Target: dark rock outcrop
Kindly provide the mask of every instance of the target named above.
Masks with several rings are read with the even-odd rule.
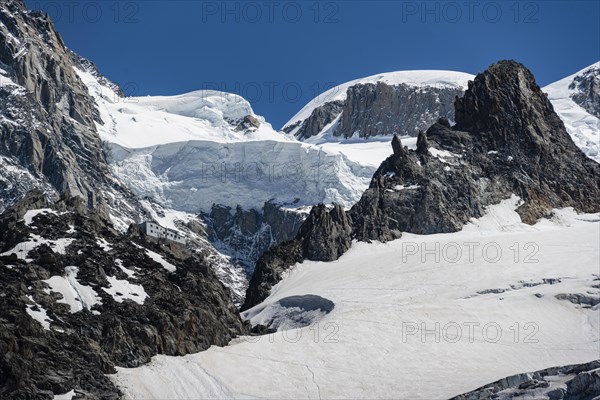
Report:
[[[588,69],[583,73],[575,77],[569,86],[569,89],[573,91],[571,99],[587,111],[598,118],[600,118],[600,67],[597,65]]]
[[[523,222],[534,223],[540,218],[550,215],[553,208],[571,207],[582,212],[596,212],[600,210],[600,165],[587,158],[573,142],[549,101],[537,85],[531,72],[522,65],[513,61],[500,61],[477,76],[463,97],[455,100],[456,125],[452,127],[446,118],[442,118],[423,133],[419,134],[416,152],[403,147],[398,137],[393,137],[392,144],[394,154],[383,162],[373,177],[369,187],[344,218],[352,222],[352,238],[363,241],[386,241],[399,238],[403,232],[426,234],[458,231],[472,218],[482,217],[487,207],[516,195],[522,200],[517,210]],[[264,260],[258,264],[262,270],[252,279],[244,308],[249,308],[263,300],[284,269],[300,261],[300,253],[294,253],[295,257]],[[334,237],[322,236],[312,242],[312,246],[328,245],[336,237],[334,232]],[[280,250],[276,248],[271,251],[271,256],[279,254]],[[265,272],[273,265],[277,273]],[[303,243],[300,234],[293,242]],[[270,276],[268,282],[260,280],[262,276]]]
[[[280,243],[294,238],[306,217],[306,213],[299,212],[285,209],[272,202],[266,202],[261,211],[253,210],[248,210],[238,207],[234,210],[227,206],[213,205],[210,214],[202,216],[209,227],[209,239],[220,251],[231,257],[233,262],[243,267],[249,278],[258,259],[269,248]]]
[[[344,107],[344,101],[331,101],[333,102],[328,102],[319,107],[315,108],[309,117],[304,121],[302,121],[297,124],[293,124],[283,129],[284,132],[289,133],[293,131],[296,127],[300,126],[298,130],[295,132],[294,136],[300,140],[305,140],[320,133],[326,126],[334,121],[342,111]]]
[[[281,280],[281,274],[291,266],[306,259],[316,261],[334,261],[350,248],[351,244],[352,223],[348,215],[341,206],[335,205],[330,209],[321,204],[314,207],[302,225],[297,235],[294,239],[273,247],[261,256],[256,265],[241,311],[248,309],[264,300],[268,295],[272,286]]]
[[[351,210],[356,238],[360,240],[388,240],[397,238],[400,231],[425,234],[457,231],[471,218],[481,216],[488,205],[497,203],[515,193],[524,203],[517,210],[525,223],[532,223],[549,214],[553,208],[572,207],[579,211],[594,212],[600,209],[600,166],[586,157],[572,141],[562,122],[553,110],[552,106],[535,82],[532,74],[522,65],[512,61],[501,61],[477,76],[463,97],[456,100],[456,124],[453,128],[443,119],[430,127],[418,145],[418,151],[397,151],[382,164],[362,198]]]
[[[334,134],[348,138],[356,135],[362,138],[396,135],[405,136],[417,136],[419,130],[425,129],[439,118],[444,117],[454,119],[453,101],[456,96],[464,94],[462,89],[455,88],[423,87],[418,87],[402,84],[393,86],[379,82],[375,84],[363,84],[350,87],[347,92],[347,96],[339,125]]]
[[[234,336],[249,333],[232,302],[230,292],[219,281],[206,259],[174,242],[150,240],[141,234],[134,224],[126,235],[117,234],[101,214],[87,211],[84,215],[76,210],[80,207],[86,208],[79,198],[65,198],[54,204],[48,203],[43,192],[29,194],[0,217],[0,326],[0,397],[15,399],[52,399],[54,394],[65,393],[73,389],[89,399],[115,399],[120,397],[120,392],[105,374],[115,373],[115,366],[134,367],[147,362],[156,354],[182,355],[204,350],[213,345],[226,345]],[[80,310],[75,310],[49,281],[50,277],[72,286],[79,296],[73,300]],[[44,207],[55,211],[38,212],[29,225],[22,219],[27,211]],[[90,302],[80,291],[83,286],[96,295],[96,302]],[[31,315],[44,311],[47,328]],[[139,298],[141,294],[131,289],[141,287],[146,299]]]
[[[535,372],[519,374],[507,377],[464,394],[453,397],[451,400],[489,400],[493,399],[506,400],[517,398],[530,398],[554,400],[593,400],[600,394],[600,359],[588,363],[549,368]]]

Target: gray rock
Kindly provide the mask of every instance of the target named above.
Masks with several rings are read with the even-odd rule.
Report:
[[[307,139],[320,133],[324,127],[334,121],[343,110],[344,102],[342,101],[331,101],[333,102],[328,102],[319,107],[315,108],[309,117],[305,120],[284,128],[283,132],[290,133],[300,125],[299,129],[295,132],[294,136],[300,140]]]
[[[574,78],[573,82],[569,85],[569,89],[573,91],[571,95],[571,99],[591,114],[600,119],[600,68],[595,67]]]
[[[242,265],[249,278],[259,257],[271,247],[280,243],[294,238],[307,215],[304,213],[288,210],[272,202],[266,202],[261,210],[248,210],[238,207],[234,210],[229,207],[217,205],[213,206],[210,213],[202,216],[209,229],[209,238],[221,252],[231,257],[233,262]]]
[[[376,136],[389,136],[393,135],[408,136],[417,136],[418,132],[425,129],[442,116],[454,120],[454,111],[453,102],[455,97],[464,94],[461,89],[430,87],[417,87],[401,84],[393,86],[379,82],[375,84],[358,84],[347,89],[347,96],[339,125],[333,134],[347,138],[354,136],[365,138]]]
[[[525,201],[517,210],[525,223],[532,223],[551,213],[552,208],[571,207],[584,212],[597,212],[600,208],[600,165],[586,158],[572,141],[561,121],[527,69],[514,61],[501,61],[477,76],[463,97],[456,100],[456,126],[450,128],[446,121],[439,121],[426,131],[429,153],[410,151],[397,152],[382,164],[362,198],[351,210],[356,238],[360,240],[390,240],[397,237],[397,232],[408,232],[425,234],[458,231],[471,217],[481,217],[487,205],[494,204],[515,194]],[[416,190],[394,190],[400,185],[417,185]],[[435,157],[433,151],[452,154],[448,157]]]
[[[80,62],[65,47],[48,16],[38,12],[28,12],[21,0],[5,0],[0,15],[0,62],[11,80],[19,86],[3,85],[0,89],[0,113],[5,121],[0,124],[0,155],[14,162],[41,182],[49,184],[57,195],[79,196],[84,199],[88,208],[101,209],[105,206],[98,189],[103,185],[110,186],[109,171],[95,125],[100,119],[93,100],[72,67]],[[11,175],[3,177],[4,184],[18,191],[11,197],[16,200],[32,187],[22,187]],[[4,207],[11,204],[10,198]]]
[[[600,359],[588,363],[549,368],[531,373],[519,374],[505,378],[481,387],[470,392],[453,397],[452,400],[489,400],[493,399],[506,400],[516,398],[530,398],[556,400],[566,399],[573,400],[591,400],[600,394]]]
[[[592,295],[577,293],[570,293],[568,294],[562,293],[555,295],[555,299],[562,300],[566,300],[574,304],[592,307],[600,303],[600,296],[596,295]]]
[[[343,138],[356,137],[367,138],[375,136],[416,136],[420,130],[424,130],[439,118],[444,117],[454,120],[454,112],[453,103],[455,96],[464,94],[462,89],[427,86],[419,87],[405,84],[391,85],[382,82],[365,84],[357,84],[347,89],[346,99],[328,102],[314,109],[310,116],[306,120],[296,122],[285,127],[284,132],[289,133],[295,130],[295,136],[302,141],[320,133],[324,127],[331,123],[341,114],[339,122],[333,129],[333,134]]]

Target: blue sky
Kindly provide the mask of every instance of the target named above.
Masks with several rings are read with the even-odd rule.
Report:
[[[96,63],[103,74],[121,85],[128,95],[168,95],[209,88],[238,93],[249,99],[257,113],[279,128],[308,101],[332,85],[381,72],[411,69],[443,69],[477,73],[499,59],[516,59],[531,69],[542,86],[568,75],[600,59],[600,6],[598,1],[452,1],[446,2],[398,1],[209,1],[49,1],[27,0],[28,7],[43,10],[50,15],[68,47]]]

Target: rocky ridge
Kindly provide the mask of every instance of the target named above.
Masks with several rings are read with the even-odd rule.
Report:
[[[209,213],[202,216],[208,227],[208,237],[217,249],[222,253],[231,257],[233,262],[245,270],[249,280],[257,260],[269,248],[280,243],[294,238],[307,215],[300,210],[294,210],[282,208],[277,204],[268,201],[259,212],[254,209],[246,210],[239,206],[234,210],[230,207],[219,205],[214,205]]]
[[[332,261],[337,259],[350,248],[351,244],[352,223],[348,215],[341,206],[337,205],[330,207],[320,204],[313,207],[308,217],[301,226],[299,231],[295,238],[284,242],[269,249],[258,260],[247,291],[244,304],[241,309],[243,311],[248,309],[264,300],[269,294],[271,287],[281,279],[282,273],[292,265],[306,259],[317,261]]]
[[[399,238],[403,232],[423,234],[458,231],[472,218],[482,216],[487,206],[516,195],[523,201],[517,210],[524,222],[532,223],[551,214],[553,208],[572,207],[581,212],[597,212],[600,208],[600,165],[587,158],[573,142],[549,101],[537,85],[531,71],[515,61],[502,61],[493,65],[470,82],[465,95],[455,101],[456,126],[443,118],[419,134],[416,151],[405,148],[397,136],[392,140],[393,155],[382,163],[361,199],[340,221],[340,225],[313,226],[318,220],[308,218],[300,231],[321,230],[326,232],[313,247],[333,247],[337,250],[329,253],[341,255],[350,239],[387,241]],[[274,248],[259,260],[242,309],[252,308],[267,296],[272,285],[281,279],[281,272],[304,259],[315,259],[301,253]],[[298,238],[279,246],[288,247],[302,239]],[[341,229],[351,220],[351,230]]]

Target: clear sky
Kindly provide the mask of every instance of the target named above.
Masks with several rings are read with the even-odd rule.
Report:
[[[600,59],[600,1],[401,1],[296,1],[276,0],[254,1],[118,1],[26,0],[30,8],[43,10],[50,15],[68,47],[96,63],[102,73],[122,86],[128,95],[171,95],[202,89],[217,89],[240,94],[250,100],[256,112],[279,128],[308,101],[332,85],[381,72],[415,69],[442,69],[478,73],[497,60],[510,58],[521,62],[531,69],[541,86],[576,72]]]

